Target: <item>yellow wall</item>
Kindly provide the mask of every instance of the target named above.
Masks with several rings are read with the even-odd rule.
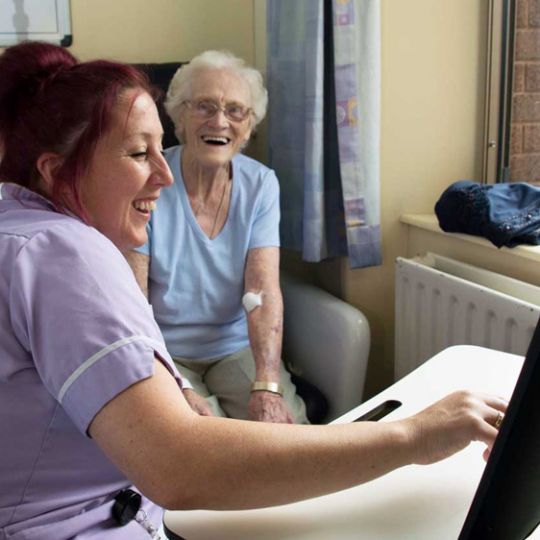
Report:
[[[129,62],[157,62],[188,60],[197,53],[213,48],[228,49],[252,63],[254,53],[253,0],[71,0],[73,44],[70,50],[82,59],[87,59],[106,56]]]
[[[394,319],[394,261],[397,256],[406,255],[406,228],[397,221],[402,213],[430,213],[439,195],[448,184],[459,179],[480,179],[481,153],[481,130],[483,123],[484,48],[485,2],[481,0],[453,0],[449,2],[435,0],[383,0],[382,5],[382,66],[381,195],[383,262],[382,267],[350,271],[345,260],[342,265],[344,298],[364,311],[372,327],[372,350],[368,372],[367,393],[371,394],[390,383],[393,375]]]
[[[228,49],[252,63],[254,59],[254,25],[253,0],[71,0],[71,26],[74,44],[68,49],[82,60],[106,57],[127,62],[162,62],[188,60],[198,53],[211,48]]]

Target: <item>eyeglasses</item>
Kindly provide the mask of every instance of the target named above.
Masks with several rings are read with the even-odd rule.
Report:
[[[226,118],[233,122],[241,122],[247,119],[251,113],[252,109],[236,103],[229,103],[224,106],[221,106],[216,102],[209,100],[201,100],[193,101],[187,100],[182,103],[187,105],[196,117],[207,120],[215,116],[218,111],[223,111]]]

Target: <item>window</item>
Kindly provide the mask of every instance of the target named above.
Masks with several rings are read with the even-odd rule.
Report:
[[[525,181],[540,185],[540,0],[489,0],[486,120],[486,133],[484,155],[484,182],[502,182]]]

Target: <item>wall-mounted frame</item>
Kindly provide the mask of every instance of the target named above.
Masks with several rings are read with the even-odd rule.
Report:
[[[25,40],[34,40],[45,41],[65,46],[71,45],[72,41],[69,0],[0,0],[0,48],[13,45]]]

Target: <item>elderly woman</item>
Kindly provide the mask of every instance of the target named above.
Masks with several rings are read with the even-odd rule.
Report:
[[[507,405],[502,399],[462,392],[450,395],[414,417],[394,422],[320,426],[281,425],[202,416],[192,411],[181,393],[182,382],[152,316],[152,312],[121,253],[145,243],[149,210],[173,178],[161,154],[162,130],[148,84],[142,75],[126,65],[101,61],[79,63],[64,49],[47,44],[27,43],[8,48],[0,57],[0,140],[4,149],[0,167],[0,392],[1,459],[0,464],[0,538],[14,540],[133,540],[154,538],[161,519],[161,508],[248,508],[285,503],[334,491],[364,482],[409,463],[427,463],[446,457],[477,439],[492,447],[497,431],[492,425]]]
[[[165,105],[182,145],[168,149],[165,154],[176,184],[164,194],[150,221],[148,246],[127,256],[144,291],[147,287],[154,314],[178,369],[194,386],[186,392],[186,398],[198,412],[229,417],[271,422],[307,423],[305,408],[281,360],[283,306],[279,282],[279,187],[274,171],[240,153],[266,112],[267,96],[260,73],[229,52],[206,51],[179,69],[171,81]],[[207,405],[197,398],[198,394],[207,399]]]

